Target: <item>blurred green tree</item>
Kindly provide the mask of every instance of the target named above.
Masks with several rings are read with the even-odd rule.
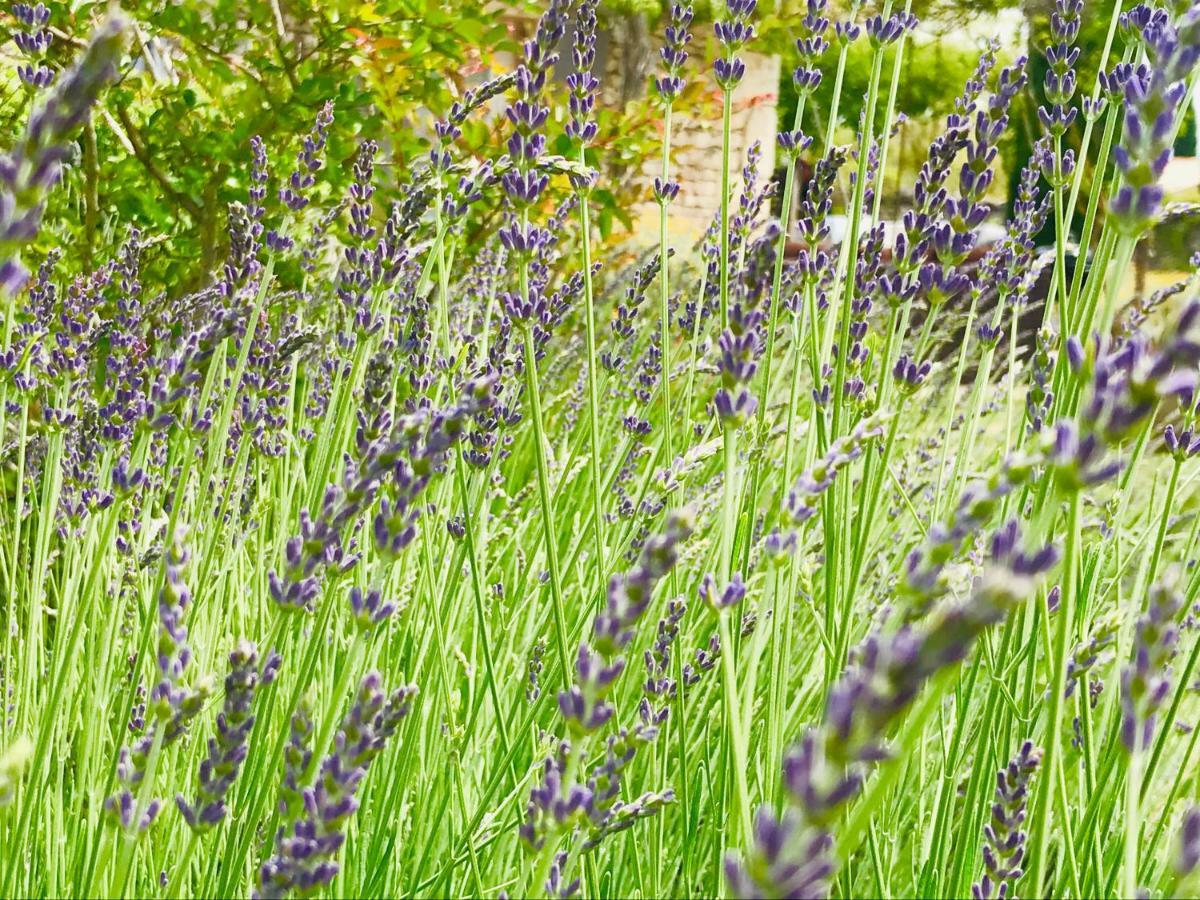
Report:
[[[124,237],[111,232],[118,222],[135,224],[155,237],[145,261],[148,270],[171,268],[188,274],[165,279],[182,291],[200,282],[222,256],[227,203],[246,198],[250,136],[263,135],[278,174],[290,170],[294,154],[322,102],[335,100],[337,121],[330,136],[329,165],[321,180],[329,191],[345,185],[359,134],[382,138],[395,182],[428,146],[433,110],[445,109],[473,74],[490,67],[495,51],[514,47],[503,21],[485,3],[456,0],[262,0],[214,0],[205,4],[147,0],[127,0],[122,6],[134,23],[134,40],[119,82],[105,97],[52,203],[77,207],[61,220],[77,223],[69,238],[86,260]],[[105,11],[105,0],[72,3],[50,0],[51,25],[56,35],[51,64],[60,69],[77,53],[94,20]],[[14,131],[27,115],[25,94],[16,87],[12,66],[4,66],[5,90],[0,108],[0,127]],[[0,22],[12,24],[6,12]]]

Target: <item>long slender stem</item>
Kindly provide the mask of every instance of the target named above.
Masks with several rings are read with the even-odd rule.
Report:
[[[1050,659],[1049,702],[1046,718],[1044,767],[1031,814],[1032,818],[1031,850],[1029,874],[1033,877],[1031,896],[1042,896],[1052,820],[1052,792],[1059,778],[1062,764],[1061,741],[1069,638],[1072,633],[1078,590],[1078,557],[1080,537],[1080,498],[1074,493],[1068,501],[1067,533],[1064,547],[1062,587],[1060,606],[1053,620],[1054,636]]]
[[[578,196],[581,236],[581,262],[584,286],[584,310],[587,353],[587,385],[589,432],[589,465],[591,482],[593,554],[595,558],[596,590],[598,596],[603,587],[604,533],[604,520],[602,512],[601,469],[599,460],[601,451],[600,420],[597,379],[597,359],[595,324],[596,314],[592,270],[591,225],[588,192],[580,190]],[[587,165],[581,148],[580,163]],[[667,371],[664,363],[664,380]]]
[[[526,325],[523,329],[525,376],[533,428],[532,438],[534,442],[541,516],[552,598],[552,608],[557,650],[564,687],[569,686],[571,677],[566,633],[565,616],[558,556],[557,535],[553,520],[553,505],[551,496],[541,395],[537,373],[537,360],[532,328]]]

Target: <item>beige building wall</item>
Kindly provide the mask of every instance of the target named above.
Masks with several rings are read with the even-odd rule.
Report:
[[[720,205],[722,150],[722,126],[719,95],[713,82],[713,90],[717,98],[714,113],[696,118],[676,117],[673,142],[674,176],[681,184],[680,195],[671,210],[673,230],[698,235],[708,226]],[[779,57],[745,52],[746,75],[733,94],[730,168],[732,184],[737,191],[748,150],[757,141],[761,146],[760,178],[769,179],[775,167],[778,90],[781,66]],[[656,162],[647,166],[647,174],[650,179],[658,172]],[[657,220],[657,207],[650,203],[649,213]],[[711,69],[706,71],[693,76],[711,78]]]

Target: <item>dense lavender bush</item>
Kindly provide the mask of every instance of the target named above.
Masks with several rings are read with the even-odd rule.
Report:
[[[6,896],[1195,897],[1200,844],[1198,736],[1200,256],[1178,283],[1131,307],[1126,282],[1137,247],[1160,221],[1197,211],[1165,200],[1161,182],[1200,72],[1200,2],[1131,7],[1055,0],[1035,107],[1040,140],[1014,171],[1017,192],[1007,216],[997,185],[1002,146],[1033,69],[989,43],[923,158],[894,223],[880,217],[896,131],[898,80],[919,23],[908,2],[781,5],[794,37],[795,120],[777,138],[785,177],[764,182],[761,146],[733,158],[733,99],[766,13],[755,0],[718,2],[709,63],[692,5],[669,4],[650,86],[661,114],[661,153],[647,190],[658,239],[634,250],[602,240],[594,215],[607,187],[596,114],[604,102],[596,0],[548,0],[510,71],[472,86],[436,123],[427,156],[400,159],[388,134],[361,135],[344,196],[327,181],[340,110],[321,101],[293,147],[254,138],[245,148],[246,195],[227,209],[227,258],[208,281],[148,279],[142,262],[156,235],[121,224],[118,250],[93,265],[46,210],[108,85],[147,51],[113,11],[66,68],[49,52],[58,6],[16,4],[10,12],[28,123],[0,156],[0,490],[0,691],[0,894]],[[677,108],[695,83],[722,101],[721,201],[694,246],[681,238],[671,211],[688,179],[672,154]],[[860,122],[839,121],[845,59],[863,44],[873,61]],[[1108,29],[1094,85],[1080,77],[1081,23],[1093,17]],[[468,154],[462,133],[497,104],[500,141],[487,159]],[[815,108],[824,71],[837,72],[832,109]]]

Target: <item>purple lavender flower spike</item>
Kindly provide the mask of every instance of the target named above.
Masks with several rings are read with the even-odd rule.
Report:
[[[543,640],[539,640],[534,646],[527,664],[527,682],[525,694],[527,702],[534,703],[541,695],[540,675],[544,666],[544,654],[547,643]]]
[[[255,694],[260,678],[257,649],[254,644],[242,639],[229,656],[230,671],[225,681],[225,694],[222,711],[217,717],[217,734],[208,741],[208,754],[200,767],[200,785],[196,802],[188,803],[182,795],[177,795],[176,802],[185,820],[194,831],[203,832],[218,824],[226,815],[226,796],[237,777],[248,750],[248,739],[255,720],[252,710]]]
[[[649,538],[643,546],[637,563],[627,574],[610,579],[605,609],[597,615],[594,628],[597,649],[611,656],[624,648],[632,638],[632,631],[648,607],[654,587],[673,567],[677,559],[680,546],[691,534],[695,526],[691,511],[685,508],[670,513],[663,533]]]
[[[565,79],[570,92],[569,107],[570,120],[564,129],[567,135],[585,146],[594,140],[599,128],[594,118],[594,108],[600,83],[593,73],[596,57],[596,0],[582,0],[578,8],[572,55],[573,72]]]
[[[1164,20],[1142,31],[1148,65],[1122,70],[1125,109],[1121,142],[1113,150],[1120,177],[1116,191],[1110,200],[1109,213],[1123,234],[1134,237],[1140,234],[1156,219],[1163,197],[1163,190],[1158,183],[1172,154],[1172,144],[1186,92],[1185,82],[1200,56],[1200,7],[1192,6],[1174,23]]]
[[[1129,752],[1134,753],[1148,749],[1153,743],[1157,712],[1167,697],[1171,684],[1169,664],[1175,653],[1179,637],[1177,618],[1184,606],[1183,596],[1176,587],[1179,572],[1171,570],[1151,588],[1147,609],[1137,623],[1131,659],[1121,673],[1122,742]]]
[[[725,427],[737,429],[745,425],[757,410],[758,401],[749,388],[758,367],[758,361],[765,347],[766,310],[763,308],[778,246],[779,226],[772,223],[746,251],[746,261],[729,308],[728,325],[718,338],[719,363],[722,385],[715,394],[714,403],[717,413]]]
[[[818,66],[820,58],[828,48],[829,43],[825,36],[828,30],[829,20],[825,15],[827,0],[807,0],[805,16],[801,20],[799,26],[799,35],[794,42],[800,61],[793,73],[793,82],[798,94],[803,97],[810,96],[820,85],[822,74]]]
[[[714,71],[717,83],[725,92],[730,92],[740,83],[745,73],[745,64],[736,54],[754,39],[756,29],[750,20],[757,6],[757,0],[725,0],[725,15],[714,24],[714,32],[722,48],[723,56],[714,62]]]
[[[1194,425],[1190,424],[1177,431],[1171,423],[1164,428],[1163,442],[1167,452],[1180,462],[1200,454],[1200,437]]]
[[[559,711],[572,733],[584,738],[608,724],[615,711],[607,696],[627,665],[623,652],[633,639],[636,628],[648,608],[655,586],[676,564],[681,543],[690,536],[695,527],[693,513],[685,507],[669,513],[664,533],[647,538],[631,571],[610,580],[605,608],[595,617],[593,643],[581,642],[577,656],[575,682],[558,696]],[[526,847],[537,852],[549,838],[570,826],[578,815],[587,816],[592,828],[591,841],[598,843],[608,834],[631,826],[635,821],[658,810],[671,799],[663,795],[648,796],[632,804],[618,805],[620,771],[632,758],[638,747],[657,736],[657,724],[643,724],[610,737],[606,759],[586,786],[568,782],[565,765],[571,750],[565,740],[541,763],[542,776],[531,792],[519,834]]]
[[[832,485],[840,471],[861,456],[867,446],[883,433],[883,420],[878,417],[869,417],[859,422],[851,433],[835,440],[825,456],[799,477],[785,499],[782,514],[784,524],[793,529],[802,525],[816,515],[821,497]]]
[[[44,208],[44,195],[57,184],[67,151],[66,141],[86,120],[99,94],[115,74],[117,58],[123,45],[126,18],[114,11],[97,29],[81,58],[46,95],[30,116],[24,133],[10,153],[0,157],[0,293],[16,293],[28,276],[20,261],[19,249],[37,235]],[[29,15],[30,21],[45,23],[39,6]]]
[[[644,723],[661,726],[667,718],[669,707],[665,705],[654,709],[650,702],[659,700],[668,701],[676,698],[677,684],[671,673],[673,646],[678,638],[682,620],[687,610],[684,600],[676,598],[668,603],[667,614],[658,621],[655,640],[651,648],[645,651],[644,660],[647,676],[643,686],[644,693],[642,718]]]
[[[306,780],[312,760],[311,746],[314,732],[314,725],[308,700],[303,697],[289,721],[289,737],[284,750],[284,776],[277,807],[280,817],[286,822],[294,822],[302,810],[304,802],[303,792],[307,784]]]
[[[608,738],[604,758],[588,775],[583,812],[589,827],[589,836],[582,847],[586,851],[598,846],[608,836],[628,829],[640,820],[656,814],[675,800],[673,792],[669,790],[661,793],[649,792],[627,803],[620,800],[624,771],[634,759],[639,749],[654,740],[658,733],[657,726],[640,724],[631,729],[623,729]]]
[[[157,679],[149,693],[147,701],[150,725],[138,740],[120,751],[116,777],[122,789],[105,800],[104,808],[111,818],[126,832],[144,831],[153,821],[161,807],[161,801],[152,798],[138,818],[138,800],[152,752],[168,747],[185,734],[192,720],[198,715],[211,691],[210,683],[204,678],[191,687],[185,684],[185,676],[192,656],[183,619],[190,601],[190,593],[183,579],[183,571],[189,558],[184,542],[185,530],[181,526],[163,555],[163,585],[158,596],[159,633],[155,648]]]
[[[1047,69],[1043,84],[1046,104],[1038,108],[1039,119],[1045,132],[1052,137],[1059,138],[1071,127],[1078,111],[1070,104],[1076,88],[1075,66],[1081,50],[1075,44],[1078,35],[1083,4],[1082,0],[1057,0],[1054,11],[1051,16],[1051,42],[1045,51]]]
[[[392,424],[388,415],[373,425],[360,419],[358,458],[348,457],[341,481],[329,485],[316,516],[302,510],[300,534],[290,539],[285,546],[285,566],[282,575],[272,570],[268,576],[269,590],[275,602],[288,609],[304,609],[319,595],[322,571],[330,567],[350,568],[358,557],[345,555],[344,534],[351,524],[379,498],[380,505],[371,527],[376,548],[385,558],[397,556],[413,539],[421,512],[418,500],[463,434],[466,420],[492,406],[494,379],[486,378],[465,382],[458,402],[440,411],[422,407]]]
[[[329,130],[333,122],[333,101],[327,101],[317,115],[312,131],[304,139],[302,148],[297,154],[295,167],[287,182],[279,188],[279,200],[293,212],[302,211],[312,200],[307,193],[314,186],[316,173],[322,168],[324,161],[324,153]]]
[[[569,743],[561,741],[556,750],[543,761],[541,777],[532,789],[526,807],[526,816],[518,830],[520,838],[528,849],[538,852],[544,846],[548,835],[556,833],[572,824],[581,816],[590,799],[588,789],[581,784],[567,784],[564,777],[567,759],[571,751]]]
[[[190,558],[183,541],[186,532],[180,528],[164,556],[164,584],[159,593],[158,606],[160,625],[156,651],[159,679],[149,693],[148,706],[155,718],[166,723],[168,739],[178,735],[199,710],[205,695],[184,687],[183,678],[193,656],[187,642],[188,632],[183,619],[191,598],[190,592],[183,580],[183,571]]]
[[[1030,782],[1041,761],[1041,750],[1033,745],[1031,741],[1025,741],[1008,765],[997,774],[996,800],[992,807],[990,821],[984,827],[985,842],[983,852],[985,872],[979,881],[972,886],[972,897],[976,900],[1002,900],[1013,895],[1013,890],[1023,874],[1021,866],[1025,853],[1026,833],[1021,829],[1025,821]]]
[[[747,862],[727,858],[726,875],[737,894],[747,896],[788,896],[774,886],[793,878],[822,898],[825,883],[834,870],[832,859],[819,850],[829,846],[829,828],[859,794],[872,765],[890,756],[886,738],[890,725],[904,714],[928,681],[938,673],[965,660],[981,634],[1001,621],[1014,607],[1029,598],[1036,586],[1031,578],[1016,578],[1011,568],[1018,535],[1010,528],[995,540],[1001,556],[976,583],[969,598],[941,606],[919,625],[891,623],[873,631],[851,654],[849,666],[829,691],[823,722],[809,729],[786,755],[783,764],[783,781],[792,807],[782,824],[772,814],[760,815],[755,849]]]
[[[685,83],[682,73],[688,57],[687,47],[693,39],[690,29],[693,17],[693,8],[690,3],[673,2],[670,9],[670,21],[665,30],[665,41],[660,51],[660,56],[664,65],[665,74],[656,78],[655,87],[665,103],[670,104],[682,93]]]
[[[309,893],[330,884],[341,869],[335,858],[344,841],[346,823],[359,807],[357,794],[371,763],[384,749],[410,708],[416,689],[414,685],[404,686],[387,695],[382,691],[380,674],[372,672],[363,679],[351,708],[344,718],[334,740],[334,749],[323,759],[315,785],[302,789],[303,813],[298,821],[281,827],[275,838],[275,853],[261,868],[256,898],[280,898],[292,892]]]
[[[27,61],[17,67],[18,76],[27,90],[32,93],[43,90],[51,85],[54,79],[54,71],[44,62],[54,38],[49,29],[50,9],[40,2],[35,5],[24,3],[13,3],[11,11],[19,26],[13,33],[14,42]]]
[[[797,898],[801,900],[823,900],[829,893],[829,880],[836,870],[833,860],[833,840],[828,832],[805,825],[796,811],[788,810],[779,818],[767,808],[759,808],[754,823],[754,844],[743,856],[733,853],[727,854],[724,861],[725,876],[732,895],[743,900],[774,900],[778,898]]]
[[[548,77],[558,60],[557,45],[566,32],[567,16],[570,5],[566,0],[552,0],[539,21],[535,35],[524,43],[524,57],[514,79],[516,97],[505,110],[506,116],[513,129],[506,145],[512,165],[501,177],[502,188],[517,213],[498,233],[499,240],[517,262],[527,263],[555,239],[551,232],[528,221],[527,211],[536,204],[549,183],[549,176],[538,167],[546,147],[545,126],[551,110],[542,104],[542,96]],[[513,322],[527,322],[541,319],[546,310],[546,298],[531,289],[524,297],[506,293],[502,299],[506,313]]]

